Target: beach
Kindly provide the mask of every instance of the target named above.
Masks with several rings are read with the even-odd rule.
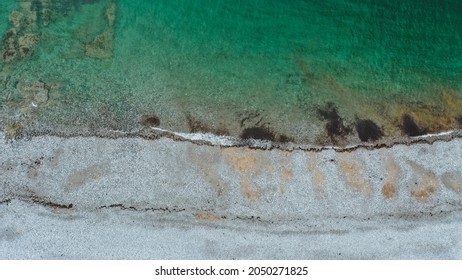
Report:
[[[193,141],[161,137],[151,140],[138,137],[105,138],[101,137],[63,137],[44,135],[16,141],[1,141],[0,146],[0,214],[0,259],[269,259],[458,259],[462,257],[462,218],[460,214],[462,207],[461,139],[437,140],[430,143],[396,144],[389,147],[373,148],[360,147],[348,150],[323,149],[318,151],[273,149],[198,144]]]

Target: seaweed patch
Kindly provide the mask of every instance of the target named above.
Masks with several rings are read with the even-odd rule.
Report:
[[[240,137],[243,139],[253,139],[266,140],[273,141],[275,140],[275,136],[273,132],[272,132],[266,128],[262,127],[252,127],[244,129]]]
[[[294,141],[294,139],[293,138],[283,134],[279,135],[279,137],[278,142],[283,143],[295,142]]]
[[[458,124],[462,126],[462,115],[460,115],[455,118],[458,123]]]
[[[423,129],[418,126],[415,122],[412,116],[405,114],[402,118],[402,122],[401,129],[403,133],[409,136],[419,136],[424,134],[427,132],[426,129]]]
[[[141,119],[141,123],[143,126],[154,127],[158,127],[160,124],[160,119],[154,114],[146,114],[148,115],[143,115]]]
[[[371,141],[375,141],[379,139],[383,136],[383,133],[380,127],[372,121],[367,119],[362,119],[364,120],[358,120],[356,123],[356,129],[359,137],[361,141],[365,142],[371,140]]]
[[[317,111],[318,117],[322,120],[326,120],[327,122],[325,126],[327,133],[328,137],[330,138],[332,142],[336,143],[336,137],[338,136],[343,137],[350,133],[351,129],[345,125],[343,120],[338,113],[338,111],[333,102],[328,102],[324,108],[318,108]]]
[[[209,126],[201,122],[194,118],[189,114],[187,114],[186,117],[188,124],[190,134],[191,133],[211,133],[217,135],[221,135],[221,136],[230,134],[228,130],[224,128],[218,128],[211,126]]]

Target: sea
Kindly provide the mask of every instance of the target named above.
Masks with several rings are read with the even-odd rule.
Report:
[[[153,129],[183,133],[205,134],[282,143],[343,146],[358,143],[371,143],[455,130],[462,128],[462,1],[456,0],[142,0],[0,0],[0,125],[11,138],[37,133],[67,134],[113,132],[149,133]]]

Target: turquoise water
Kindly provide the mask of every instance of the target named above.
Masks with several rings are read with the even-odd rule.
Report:
[[[17,122],[32,129],[75,130],[79,129],[136,131],[151,126],[182,132],[209,132],[226,135],[315,144],[347,144],[353,142],[378,140],[383,136],[415,135],[458,128],[462,119],[461,93],[462,65],[462,1],[368,1],[350,0],[302,1],[253,0],[243,1],[211,0],[154,0],[43,0],[25,1],[3,0],[0,6],[0,31],[3,35],[0,83],[0,117],[4,126]]]

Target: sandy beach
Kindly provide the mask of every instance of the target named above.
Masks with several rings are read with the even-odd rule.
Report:
[[[0,144],[0,259],[286,259],[462,259],[462,160],[462,139],[405,145],[398,144],[387,148],[360,148],[341,151],[330,149],[315,151],[272,149],[268,150],[243,147],[210,146],[163,137],[153,140],[138,138],[59,137],[46,135],[12,142],[3,140]]]

